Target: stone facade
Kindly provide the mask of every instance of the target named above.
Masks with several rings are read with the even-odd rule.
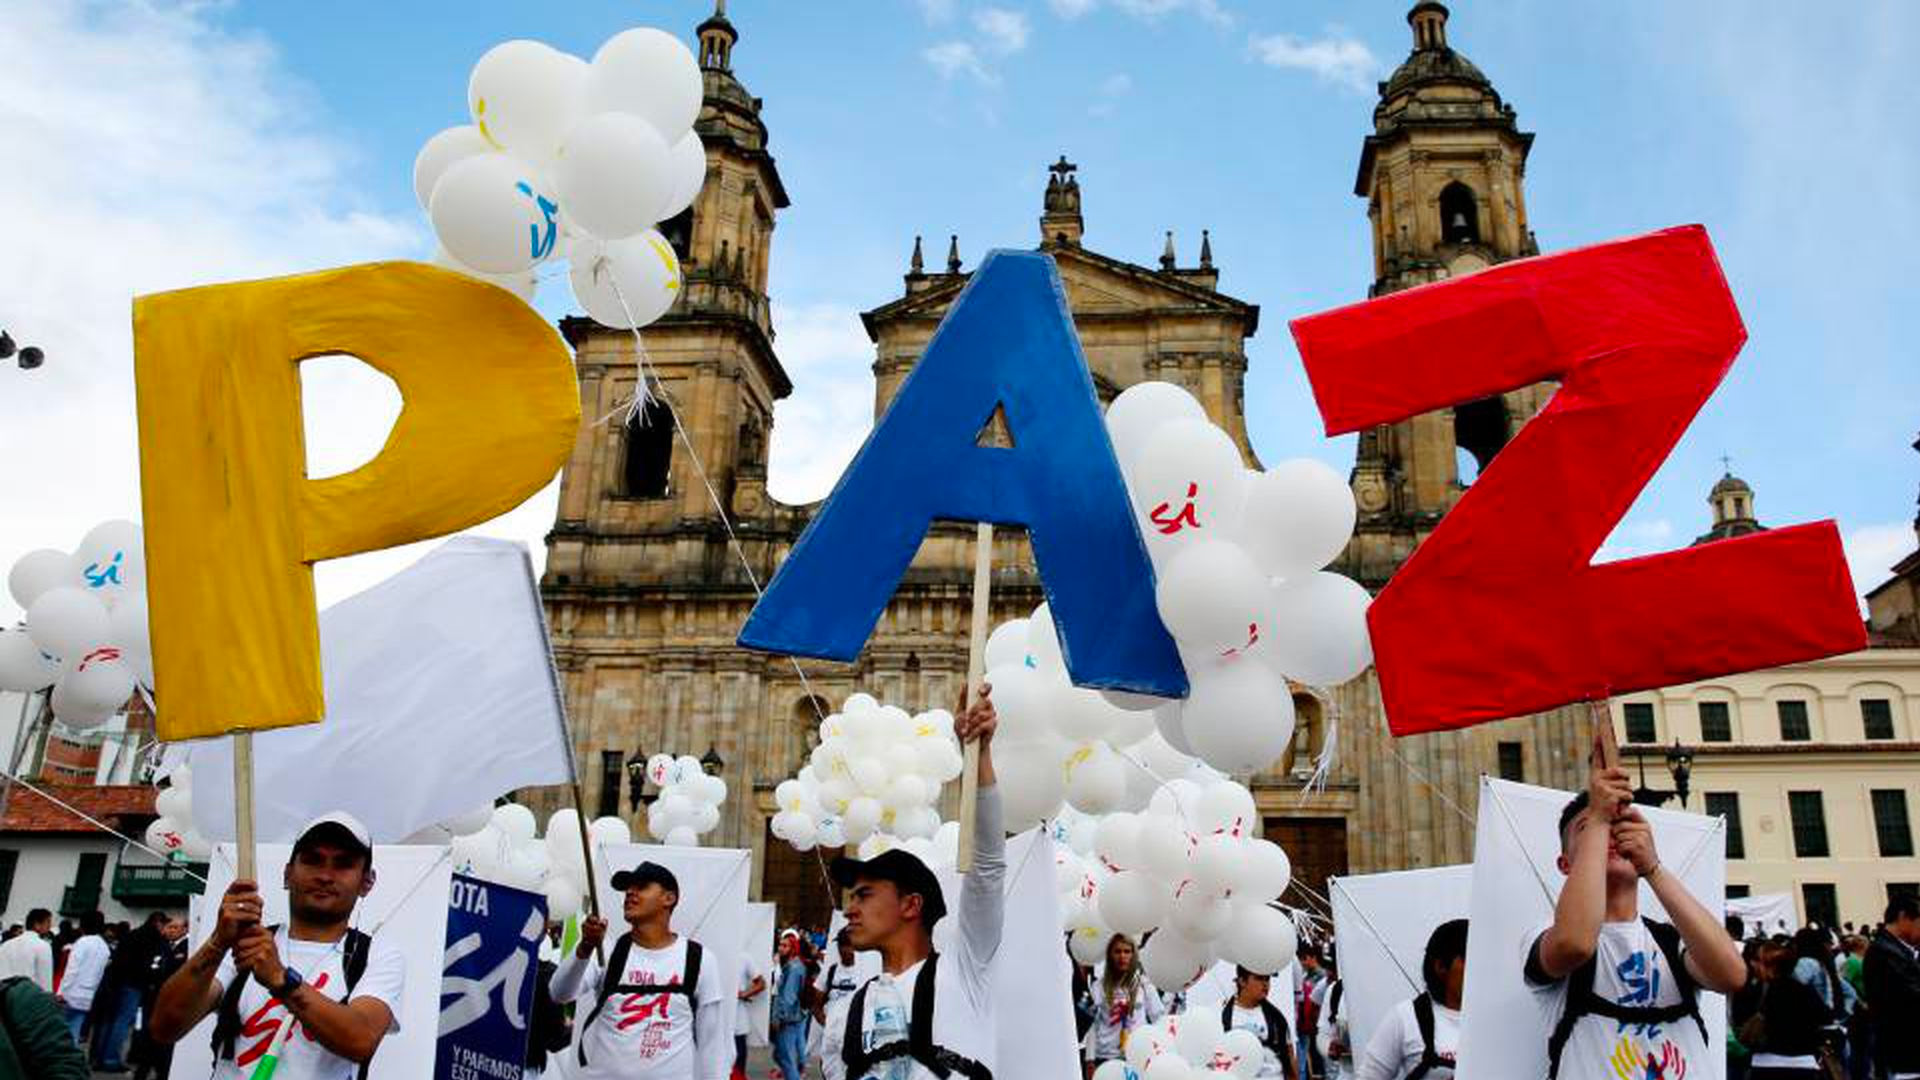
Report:
[[[843,665],[765,656],[738,648],[733,640],[764,583],[799,536],[815,507],[781,505],[765,489],[772,404],[790,392],[767,313],[766,266],[776,212],[788,204],[754,100],[731,72],[735,29],[718,15],[699,27],[707,99],[697,126],[709,151],[708,182],[691,211],[665,228],[681,255],[687,289],[675,309],[640,335],[661,399],[623,423],[636,383],[635,336],[573,318],[562,326],[578,357],[586,425],[567,465],[543,585],[589,809],[630,814],[627,767],[654,752],[719,755],[731,793],[714,843],[755,849],[754,894],[781,903],[783,920],[822,922],[829,895],[816,861],[767,838],[773,786],[797,770],[814,743],[818,715],[858,689],[913,709],[951,705],[964,679],[974,530],[969,524],[934,527],[857,663]],[[1298,690],[1295,750],[1252,783],[1270,835],[1290,849],[1300,878],[1318,893],[1327,875],[1469,860],[1478,775],[1501,770],[1533,782],[1567,785],[1578,779],[1586,731],[1573,712],[1391,742],[1372,673],[1331,691]],[[1412,13],[1417,48],[1387,84],[1363,153],[1359,189],[1373,222],[1378,294],[1533,252],[1520,185],[1529,137],[1478,70],[1445,46],[1445,8],[1423,2]],[[1259,329],[1259,308],[1222,293],[1206,237],[1194,266],[1179,267],[1171,237],[1156,269],[1128,263],[1087,249],[1077,167],[1061,158],[1043,195],[1039,248],[1054,256],[1101,400],[1143,379],[1164,379],[1188,387],[1257,467],[1244,427],[1245,341]],[[1364,433],[1353,478],[1363,512],[1355,541],[1337,567],[1377,589],[1460,495],[1459,447],[1486,459],[1543,403],[1551,388],[1540,387]],[[875,349],[876,416],[885,408],[967,278],[954,238],[943,271],[929,273],[917,239],[901,296],[862,315]],[[996,540],[994,622],[1026,614],[1041,598],[1025,538],[1002,530]],[[1325,787],[1303,796],[1300,785],[1330,736],[1336,749]],[[542,810],[561,804],[563,792],[527,793]]]

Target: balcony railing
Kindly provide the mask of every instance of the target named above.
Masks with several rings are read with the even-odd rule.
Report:
[[[180,864],[172,863],[164,865],[121,865],[114,870],[111,891],[114,899],[128,906],[162,907],[183,905],[189,896],[200,895],[205,887],[200,879],[205,877],[208,867],[205,863]]]

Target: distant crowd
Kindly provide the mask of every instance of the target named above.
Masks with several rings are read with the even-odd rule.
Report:
[[[124,921],[109,924],[99,910],[57,923],[47,909],[34,909],[0,935],[0,1057],[0,1076],[31,1076],[57,1080],[91,1075],[131,1073],[138,1080],[168,1077],[173,1049],[148,1038],[145,1025],[160,985],[186,960],[187,926],[184,916],[155,911],[137,926]]]

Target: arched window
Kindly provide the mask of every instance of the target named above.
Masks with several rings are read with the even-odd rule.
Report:
[[[1464,184],[1457,181],[1445,186],[1440,195],[1440,206],[1443,242],[1451,244],[1480,242],[1477,200],[1473,190]]]
[[[623,475],[625,495],[636,498],[661,498],[670,494],[670,471],[674,435],[672,414],[664,402],[655,399],[634,415],[626,427],[626,452]]]
[[[1318,699],[1307,693],[1295,693],[1292,697],[1295,714],[1295,731],[1292,743],[1284,757],[1282,769],[1297,778],[1304,779],[1312,773],[1324,737],[1322,707]]]
[[[1485,470],[1498,452],[1507,444],[1509,433],[1509,417],[1503,397],[1496,396],[1456,406],[1454,410],[1454,434],[1457,450],[1464,452],[1459,463],[1459,483],[1466,487]]]

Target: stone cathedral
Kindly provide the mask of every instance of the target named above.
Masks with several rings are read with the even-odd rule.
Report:
[[[708,180],[693,207],[662,227],[682,259],[685,291],[672,312],[643,331],[646,359],[664,392],[629,422],[620,421],[637,383],[633,336],[576,316],[561,325],[576,353],[586,423],[566,466],[542,584],[589,813],[620,814],[639,825],[654,791],[637,768],[653,752],[704,756],[730,785],[722,825],[707,842],[754,849],[754,896],[780,903],[782,921],[824,925],[829,896],[816,855],[802,855],[767,834],[774,785],[797,772],[816,741],[817,717],[858,689],[913,710],[952,705],[965,676],[974,527],[939,524],[930,532],[858,663],[845,665],[758,655],[733,643],[757,593],[801,534],[816,506],[782,505],[767,493],[767,456],[774,404],[794,389],[777,356],[766,288],[775,220],[790,205],[759,106],[734,71],[738,30],[719,12],[697,28],[706,99],[697,124],[709,158]],[[1297,688],[1298,731],[1290,754],[1252,782],[1269,836],[1289,849],[1299,881],[1322,893],[1327,875],[1468,861],[1481,773],[1569,787],[1583,774],[1586,725],[1570,711],[1440,735],[1390,739],[1372,672],[1336,689]],[[1447,43],[1447,8],[1430,0],[1412,8],[1413,52],[1381,87],[1355,181],[1371,227],[1377,295],[1536,253],[1524,202],[1524,167],[1531,140],[1485,75]],[[1259,306],[1224,293],[1204,235],[1194,265],[1180,266],[1170,235],[1156,267],[1138,266],[1087,247],[1078,167],[1063,157],[1049,168],[1036,246],[1055,258],[1102,402],[1142,379],[1186,386],[1259,466],[1243,426],[1244,343],[1259,330]],[[1453,504],[1474,475],[1552,392],[1543,385],[1363,433],[1351,476],[1360,511],[1355,540],[1335,567],[1377,591]],[[875,352],[876,417],[884,410],[968,276],[955,240],[931,269],[916,237],[902,293],[861,315]],[[1026,614],[1041,598],[1025,538],[997,531],[993,622]],[[1303,795],[1303,783],[1330,738],[1335,760],[1324,788]],[[542,810],[560,806],[564,792],[527,793]]]

